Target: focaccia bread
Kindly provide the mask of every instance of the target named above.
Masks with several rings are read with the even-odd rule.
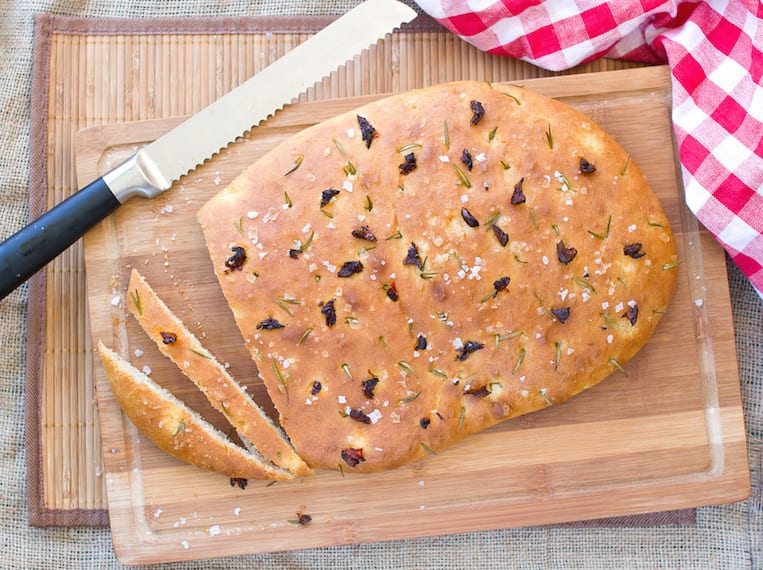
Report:
[[[150,439],[157,447],[183,461],[201,468],[212,470],[233,478],[280,480],[293,480],[293,475],[284,469],[276,466],[255,451],[248,451],[231,442],[226,436],[168,391],[99,341],[98,348],[105,374],[115,399],[134,425]]]
[[[311,467],[366,473],[391,468],[425,456],[498,422],[562,402],[623,367],[647,341],[668,304],[675,286],[677,255],[669,222],[640,170],[621,147],[589,118],[561,103],[517,87],[461,81],[396,95],[304,130],[265,155],[201,209],[198,215],[220,285],[294,447]]]
[[[249,448],[253,449],[277,465],[300,477],[310,475],[311,471],[296,453],[283,433],[225,368],[201,343],[170,309],[138,272],[133,268],[128,286],[128,308],[146,333],[155,343],[159,350],[173,362],[203,393],[212,406],[223,414]]]

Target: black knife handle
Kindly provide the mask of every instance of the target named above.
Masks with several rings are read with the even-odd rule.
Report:
[[[86,232],[116,209],[121,204],[103,178],[98,178],[35,220],[0,244],[0,299],[4,298],[40,269],[64,251]]]

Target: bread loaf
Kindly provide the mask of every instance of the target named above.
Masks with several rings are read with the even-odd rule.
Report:
[[[590,119],[562,103],[514,86],[459,81],[392,96],[302,131],[261,158],[200,209],[198,216],[222,290],[296,450],[311,467],[366,472],[392,468],[429,455],[466,436],[513,417],[560,403],[625,367],[650,336],[667,307],[675,287],[677,256],[669,221],[640,170],[628,153]]]

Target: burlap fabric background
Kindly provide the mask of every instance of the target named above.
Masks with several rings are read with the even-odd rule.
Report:
[[[761,443],[763,439],[763,304],[738,270],[729,266],[737,345],[747,428],[753,490],[750,499],[737,504],[699,509],[695,526],[573,529],[518,529],[366,545],[329,548],[173,565],[173,568],[635,568],[763,568],[763,492]],[[0,52],[2,59],[0,85],[0,240],[10,235],[27,220],[29,121],[33,25],[33,13],[42,12],[87,17],[289,15],[340,14],[358,0],[251,0],[190,2],[139,0],[117,3],[106,0],[5,0],[0,3]],[[27,292],[23,287],[0,303],[0,520],[2,541],[0,568],[116,568],[108,528],[37,529],[27,526],[23,394],[25,362]]]

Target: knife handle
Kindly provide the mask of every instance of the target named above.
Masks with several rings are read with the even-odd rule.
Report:
[[[35,220],[0,244],[0,299],[4,298],[40,269],[69,247],[88,230],[112,212],[121,204],[103,178],[98,178]]]

